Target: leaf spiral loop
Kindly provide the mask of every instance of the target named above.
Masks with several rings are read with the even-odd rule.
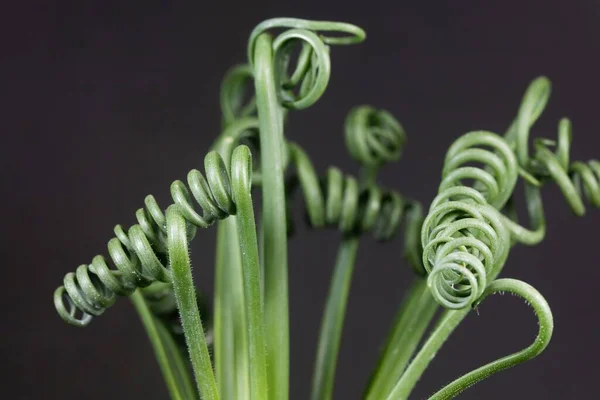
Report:
[[[369,106],[359,106],[351,110],[346,119],[345,126],[346,145],[352,157],[363,165],[370,167],[377,167],[387,162],[396,161],[400,158],[406,141],[406,134],[401,124],[394,118],[392,114],[384,110],[375,109]]]
[[[274,39],[273,44],[275,75],[279,89],[278,95],[283,106],[288,109],[305,109],[315,103],[325,91],[330,77],[331,69],[329,50],[329,45],[339,45],[359,43],[363,41],[366,35],[362,28],[346,23],[323,21],[313,21],[291,18],[275,18],[260,23],[251,33],[248,45],[248,57],[251,67],[254,62],[254,55],[257,37],[271,29],[288,28]],[[301,46],[296,65],[291,66],[293,52],[298,43]],[[346,36],[326,36],[323,32],[341,34]]]
[[[459,138],[449,149],[444,163],[443,176],[438,195],[433,201],[422,228],[421,235],[423,246],[423,264],[429,274],[428,283],[436,300],[443,306],[450,309],[460,309],[468,307],[482,295],[489,280],[497,274],[507,256],[510,245],[509,234],[498,211],[506,202],[514,189],[518,173],[517,163],[514,154],[504,139],[493,133],[485,131],[469,132]],[[474,162],[481,166],[471,166]]]
[[[577,161],[570,163],[569,154],[572,136],[570,122],[566,119],[562,119],[559,126],[559,135],[557,144],[549,140],[538,139],[535,144],[535,162],[538,169],[537,177],[551,179],[558,185],[573,212],[580,217],[586,212],[583,202],[586,198],[593,207],[600,207],[600,163],[597,159],[586,162]],[[556,145],[556,151],[552,152],[550,147]]]
[[[155,281],[170,282],[172,274],[166,265],[167,255],[167,239],[165,214],[151,194],[145,198],[145,206],[136,212],[137,223],[126,232],[120,224],[114,228],[115,236],[108,243],[108,251],[115,268],[110,267],[105,257],[101,255],[94,257],[91,264],[84,264],[78,267],[76,271],[66,274],[63,285],[56,289],[54,296],[55,306],[60,316],[68,323],[78,326],[85,326],[91,322],[93,316],[99,316],[114,303],[116,295],[125,296],[129,295],[138,288],[146,287]],[[187,178],[188,186],[178,180],[171,185],[171,196],[179,212],[188,223],[188,238],[192,239],[196,227],[206,228],[216,221],[236,213],[235,199],[231,187],[233,182],[222,158],[216,151],[211,151],[205,158],[206,178],[196,169],[190,171]],[[238,151],[246,146],[238,146],[235,151],[248,156],[233,158],[240,165],[231,166],[232,170],[242,171],[233,178],[246,182],[251,182],[251,160],[249,151]],[[82,316],[77,316],[77,311],[81,312]]]
[[[554,181],[560,189],[574,214],[581,216],[585,213],[584,199],[594,207],[600,207],[600,162],[596,160],[570,162],[570,149],[572,141],[572,126],[569,119],[563,118],[559,121],[557,140],[536,137],[533,142],[533,156],[529,150],[529,142],[530,132],[534,124],[541,115],[549,99],[551,91],[551,83],[546,77],[542,76],[533,80],[525,92],[516,117],[505,134],[505,138],[516,153],[521,174],[525,181],[525,194],[529,217],[533,226],[531,230],[519,225],[516,220],[516,214],[509,209],[513,214],[512,220],[506,219],[505,223],[510,230],[514,240],[526,244],[537,244],[545,237],[545,218],[540,189],[545,183]]]
[[[352,176],[346,176],[337,168],[333,167],[329,168],[324,179],[319,179],[311,163],[306,154],[298,145],[291,143],[289,147],[291,154],[291,159],[295,166],[298,179],[306,205],[308,219],[311,226],[317,228],[328,226],[337,226],[342,233],[349,235],[359,234],[371,230],[376,239],[381,240],[389,239],[394,233],[401,220],[406,206],[405,201],[401,195],[392,191],[385,191],[374,185],[361,189],[357,179]]]

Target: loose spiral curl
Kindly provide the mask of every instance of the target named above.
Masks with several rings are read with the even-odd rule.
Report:
[[[516,157],[504,139],[492,132],[479,131],[468,133],[459,138],[450,148],[445,159],[443,176],[438,195],[433,201],[422,228],[421,235],[423,246],[423,264],[429,274],[428,283],[436,300],[443,306],[450,309],[460,309],[470,306],[482,295],[488,282],[495,277],[505,260],[510,246],[509,233],[505,227],[498,211],[506,202],[514,189],[518,174]],[[473,181],[470,187],[465,180]],[[483,166],[474,167],[472,162]]]
[[[171,282],[170,271],[166,266],[167,252],[166,221],[164,213],[153,196],[149,195],[145,199],[145,207],[140,209],[136,213],[138,224],[133,225],[126,233],[120,224],[114,228],[115,236],[108,243],[108,251],[115,268],[111,268],[103,255],[95,256],[91,264],[84,264],[78,267],[75,273],[71,272],[65,275],[63,286],[56,289],[54,296],[55,306],[60,316],[68,323],[78,326],[87,326],[94,316],[99,316],[114,303],[116,296],[127,296],[137,289],[146,287],[155,281]],[[235,214],[236,208],[231,188],[232,181],[222,157],[215,151],[211,151],[205,158],[206,179],[197,169],[190,171],[187,178],[188,186],[178,180],[171,185],[171,196],[179,212],[189,224],[188,236],[189,240],[194,236],[196,227],[206,228],[216,221]],[[230,169],[242,172],[242,176],[236,175],[240,180],[251,175],[251,156],[246,146],[239,146],[233,151],[241,153],[241,157],[235,157]],[[201,214],[195,209],[194,200],[200,206]],[[83,315],[77,316],[78,310]]]
[[[545,220],[539,190],[545,182],[554,181],[559,187],[574,214],[581,216],[585,213],[584,199],[588,201],[593,207],[600,207],[600,162],[596,160],[591,160],[585,163],[580,161],[570,162],[570,148],[572,140],[572,126],[570,120],[562,117],[558,125],[558,136],[557,141],[540,138],[534,139],[534,153],[532,158],[529,153],[529,142],[530,130],[542,113],[549,99],[551,90],[551,82],[544,76],[535,79],[528,87],[523,97],[517,116],[509,128],[505,136],[507,140],[514,148],[527,185],[527,200],[529,204],[529,213],[538,233],[534,238],[536,242],[541,240],[545,231]],[[532,236],[528,230],[516,224],[508,224],[515,229],[517,239],[523,237],[525,241]],[[556,151],[551,151],[554,146]]]
[[[257,40],[260,35],[272,29],[288,28],[273,40],[274,63],[275,75],[279,89],[278,93],[281,105],[287,109],[304,109],[315,103],[322,95],[326,88],[330,77],[331,67],[329,52],[329,45],[343,45],[359,43],[365,39],[366,35],[362,29],[354,25],[345,23],[325,21],[314,21],[291,18],[273,18],[265,21],[256,26],[250,36],[248,46],[248,59],[251,67],[253,66]],[[293,51],[298,42],[301,47],[295,67],[288,73]],[[333,32],[345,36],[326,36],[324,32]]]
[[[542,172],[535,175],[540,178],[546,177],[554,181],[560,188],[573,212],[579,216],[585,215],[584,199],[587,199],[590,204],[595,207],[600,207],[600,162],[596,160],[591,160],[586,163],[579,161],[570,163],[569,159],[570,145],[572,140],[571,125],[569,119],[562,119],[559,125],[559,136],[556,145],[556,151],[552,152],[549,147],[556,144],[550,141],[538,139],[535,144],[536,151],[535,156],[535,163],[542,168]]]

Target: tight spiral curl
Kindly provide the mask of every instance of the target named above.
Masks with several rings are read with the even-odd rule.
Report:
[[[553,181],[558,185],[573,212],[581,217],[585,212],[584,199],[595,207],[600,207],[600,162],[594,159],[586,163],[576,161],[571,163],[569,154],[572,137],[571,122],[565,118],[560,121],[557,141],[546,139],[535,139],[533,156],[529,150],[529,137],[531,128],[543,111],[548,101],[551,89],[549,80],[543,76],[532,81],[524,96],[518,114],[505,135],[504,139],[488,132],[469,133],[458,140],[450,149],[446,157],[442,182],[439,195],[433,203],[424,224],[421,238],[424,246],[423,259],[425,267],[430,274],[428,279],[436,300],[447,308],[458,309],[466,307],[474,302],[497,273],[491,273],[501,267],[498,255],[492,251],[494,245],[500,254],[508,249],[504,241],[499,239],[499,233],[508,233],[512,241],[530,245],[538,243],[544,238],[546,225],[540,190],[544,182]],[[529,229],[518,224],[514,208],[514,186],[519,175],[524,179],[527,208],[533,228]],[[496,228],[479,208],[488,206],[505,212],[507,216],[499,215],[500,223]],[[473,180],[472,187],[463,186],[461,180]],[[483,163],[482,168],[465,165],[469,163]],[[476,148],[471,146],[489,146],[493,151]],[[498,213],[487,210],[487,214],[494,215]]]
[[[94,316],[99,316],[115,302],[115,295],[128,296],[138,288],[146,287],[155,281],[170,282],[170,271],[166,266],[167,254],[167,239],[165,215],[152,195],[145,198],[145,208],[139,209],[136,213],[138,224],[133,225],[127,232],[118,224],[114,230],[116,237],[108,241],[108,251],[115,268],[111,268],[102,254],[93,258],[92,263],[79,266],[76,271],[66,274],[63,286],[57,288],[54,294],[54,303],[59,314],[66,322],[78,326],[87,326]],[[188,232],[189,240],[195,235],[195,227],[206,228],[216,221],[237,213],[231,187],[232,182],[222,157],[215,151],[211,151],[205,158],[206,179],[198,170],[191,170],[187,176],[188,186],[178,180],[171,185],[171,196],[179,212],[189,224]],[[239,146],[234,150],[243,156],[233,158],[238,165],[231,165],[232,170],[241,170],[246,176],[251,175],[251,157],[247,146]],[[194,200],[200,206],[201,214],[195,209]],[[81,312],[82,316],[77,316],[77,311]],[[246,178],[237,175],[241,180]]]
[[[540,327],[535,341],[525,349],[493,361],[458,378],[433,395],[431,399],[450,399],[476,383],[498,372],[524,362],[540,354],[550,342],[554,326],[552,314],[546,301],[537,290],[523,282],[510,279],[495,279],[505,261],[510,245],[517,243],[531,245],[539,243],[545,235],[546,226],[540,188],[547,182],[555,182],[562,192],[573,213],[580,216],[585,213],[584,200],[600,208],[600,162],[592,160],[587,163],[576,161],[570,163],[571,125],[566,117],[559,121],[557,141],[536,138],[533,142],[533,155],[530,154],[529,141],[530,130],[545,108],[551,92],[550,80],[540,76],[529,85],[519,108],[518,113],[502,140],[496,137],[498,146],[492,146],[496,155],[504,154],[504,165],[488,158],[489,154],[457,151],[450,151],[446,159],[445,176],[442,186],[423,227],[422,239],[425,246],[423,260],[429,272],[428,283],[436,300],[447,308],[457,309],[469,306],[476,307],[488,294],[508,292],[522,297],[534,308]],[[413,386],[403,384],[423,372],[423,368],[439,348],[444,339],[467,314],[463,312],[447,312],[444,320],[433,333],[395,388],[395,396],[404,398]],[[519,225],[514,207],[514,183],[517,174],[524,178],[525,196],[531,229]],[[484,163],[484,168],[462,167],[448,173],[457,165],[473,162]],[[463,186],[460,180],[466,178],[474,181],[472,187]]]
[[[443,306],[450,309],[460,309],[470,306],[482,295],[488,282],[496,275],[506,259],[510,245],[509,232],[505,227],[498,209],[502,208],[512,193],[518,176],[518,169],[516,157],[504,139],[492,132],[478,131],[468,133],[459,138],[450,148],[445,158],[442,183],[422,227],[421,238],[423,245],[423,263],[429,275],[428,283],[436,300]],[[470,187],[463,181],[471,181]],[[471,166],[472,162],[482,166]]]
[[[385,163],[399,160],[406,142],[406,134],[401,124],[394,118],[392,114],[384,110],[378,110],[368,106],[360,106],[351,110],[345,121],[346,133],[346,145],[352,157],[364,166],[373,167],[377,167]]]

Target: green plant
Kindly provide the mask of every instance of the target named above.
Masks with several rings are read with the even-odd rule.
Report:
[[[186,184],[176,180],[171,187],[172,204],[164,212],[151,195],[146,197],[143,208],[136,212],[138,223],[127,230],[118,225],[107,249],[113,266],[101,255],[64,277],[64,284],[55,291],[54,300],[58,313],[66,322],[83,327],[113,304],[117,296],[130,296],[146,328],[172,399],[287,399],[289,374],[287,240],[293,229],[291,214],[295,190],[301,191],[311,227],[337,227],[343,234],[323,317],[312,388],[312,399],[331,399],[336,363],[351,278],[361,233],[372,232],[377,240],[391,239],[404,221],[405,256],[417,275],[401,306],[363,397],[370,399],[406,399],[431,360],[459,323],[490,294],[508,292],[524,298],[533,308],[539,322],[539,334],[531,346],[465,374],[433,395],[434,399],[446,399],[497,372],[525,361],[542,352],[552,337],[553,321],[549,305],[532,286],[514,279],[497,279],[514,244],[539,244],[546,231],[540,191],[543,183],[556,182],[576,215],[584,215],[583,198],[600,207],[600,162],[569,162],[571,131],[569,120],[560,120],[558,140],[536,139],[533,154],[529,155],[529,131],[544,109],[550,93],[550,82],[544,77],[536,79],[527,90],[518,114],[504,136],[484,131],[470,132],[457,139],[447,153],[438,194],[425,217],[419,203],[380,187],[376,181],[377,169],[400,157],[406,138],[403,128],[390,113],[363,105],[350,111],[345,124],[346,140],[351,156],[363,166],[359,179],[332,168],[320,179],[303,149],[283,136],[288,111],[308,108],[324,93],[330,74],[330,46],[363,42],[366,33],[351,24],[280,18],[261,22],[249,36],[248,63],[229,70],[222,85],[221,100],[223,132],[205,159],[205,175],[194,169],[188,175]],[[206,304],[193,285],[188,245],[198,227],[205,229],[217,221],[215,297],[212,320]],[[531,229],[519,225],[514,207],[514,190],[519,178],[523,179]],[[262,189],[262,214],[257,235],[251,192],[253,186]],[[444,311],[417,353],[418,347],[440,304]],[[249,146],[260,156],[260,168],[255,168]],[[244,101],[248,86],[255,86],[251,100]],[[283,28],[275,38],[267,31]]]

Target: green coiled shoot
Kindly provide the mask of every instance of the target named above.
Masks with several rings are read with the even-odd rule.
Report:
[[[513,245],[536,245],[543,240],[546,228],[541,192],[543,185],[557,183],[574,215],[583,216],[586,202],[600,208],[600,161],[571,161],[572,126],[568,119],[560,120],[557,139],[535,139],[530,152],[529,133],[550,99],[550,81],[544,77],[536,78],[527,89],[516,117],[504,135],[482,130],[462,134],[446,153],[438,193],[425,215],[421,203],[381,184],[376,175],[381,167],[399,160],[408,140],[402,125],[390,112],[363,104],[350,110],[344,124],[344,140],[351,158],[360,163],[360,176],[352,176],[333,166],[319,174],[300,142],[286,137],[286,128],[295,111],[309,108],[324,95],[332,72],[332,46],[362,43],[367,35],[361,28],[347,23],[284,18],[263,21],[250,33],[246,64],[236,65],[225,74],[220,93],[222,131],[205,157],[204,173],[192,168],[185,182],[177,180],[170,185],[171,204],[163,209],[150,194],[136,214],[137,223],[127,229],[118,224],[107,246],[108,256],[99,255],[65,275],[63,283],[54,293],[55,310],[69,324],[84,327],[111,307],[120,295],[130,297],[146,330],[172,399],[286,400],[289,396],[288,240],[294,240],[293,211],[299,196],[311,229],[333,228],[339,231],[340,243],[321,322],[312,381],[311,400],[333,399],[336,369],[352,276],[361,237],[368,232],[378,241],[387,242],[401,232],[404,242],[401,251],[414,272],[415,278],[397,313],[362,397],[371,400],[406,399],[436,354],[463,319],[492,293],[507,292],[527,300],[538,318],[539,332],[531,346],[468,372],[432,395],[431,399],[449,399],[494,374],[536,357],[549,345],[554,326],[549,304],[533,286],[516,279],[500,278]],[[198,228],[206,228],[218,224],[215,266],[215,292],[212,311],[193,283],[189,246]],[[515,210],[515,188],[520,179],[524,184],[530,228],[520,225]],[[256,221],[251,191],[262,191],[262,218]],[[443,311],[428,337],[423,338],[441,306]]]

